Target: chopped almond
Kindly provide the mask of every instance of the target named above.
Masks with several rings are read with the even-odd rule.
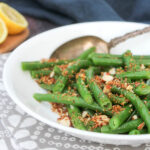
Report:
[[[53,70],[50,74],[50,78],[54,77],[55,73]]]
[[[133,92],[133,86],[129,85],[128,85],[126,89],[127,90],[131,92]]]
[[[103,80],[107,82],[111,81],[115,78],[113,76],[109,75],[106,73],[104,73],[104,75],[102,77]]]
[[[91,120],[95,123],[95,127],[94,125],[93,128],[100,127],[101,127],[108,124],[110,119],[110,118],[105,115],[94,115]]]
[[[137,115],[133,115],[132,120],[134,120],[138,119],[138,116]]]
[[[87,111],[83,111],[82,114],[83,119],[84,118],[88,116],[88,112]]]
[[[50,76],[43,76],[38,80],[37,81],[38,83],[42,82],[46,84],[50,84],[48,85],[53,84],[55,83],[55,78],[50,78]]]
[[[111,68],[109,71],[109,72],[111,75],[115,75],[116,73],[116,69],[115,68]]]
[[[144,63],[143,65],[142,63],[140,67],[143,71],[145,68]]]
[[[111,86],[107,85],[105,86],[104,87],[103,92],[106,94],[110,92],[111,90]]]
[[[60,118],[56,121],[59,121],[57,122],[65,126],[70,127],[71,126],[71,122],[69,117],[67,116]]]

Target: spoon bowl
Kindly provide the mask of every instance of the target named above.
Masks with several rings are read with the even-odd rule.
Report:
[[[109,53],[111,48],[114,47],[120,43],[125,41],[133,37],[135,37],[142,34],[146,33],[150,31],[150,26],[149,26],[142,29],[137,30],[127,33],[124,35],[117,37],[113,39],[109,42],[104,41],[104,40],[99,37],[95,36],[84,36],[73,39],[61,45],[55,50],[51,56],[51,58],[64,59],[71,59],[75,58],[81,54],[82,52],[86,50],[90,47],[96,47],[97,53]]]
[[[94,47],[92,46],[96,47],[98,53],[108,53],[108,46],[107,42],[106,42],[100,38],[95,36],[84,36],[82,37],[76,38],[65,43],[57,48],[51,56],[52,58],[65,59],[71,59],[75,58],[80,55],[83,51],[87,50],[90,47]]]

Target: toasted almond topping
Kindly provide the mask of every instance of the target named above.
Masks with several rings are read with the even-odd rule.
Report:
[[[131,92],[133,92],[133,86],[129,85],[128,85],[126,89],[127,90]]]
[[[145,124],[144,122],[142,123],[138,126],[138,130],[144,129],[143,128]]]
[[[110,119],[110,118],[105,115],[96,115],[92,117],[92,121],[95,122],[95,127],[92,128],[99,127],[100,127],[108,124]]]
[[[116,69],[115,68],[111,68],[109,71],[110,74],[115,75],[116,73]]]
[[[70,127],[71,126],[71,122],[69,117],[67,116],[63,117],[65,118],[60,118],[56,121],[59,121],[57,122],[65,126]]]
[[[132,118],[132,120],[134,120],[138,119],[138,116],[136,115],[135,114]]]
[[[87,111],[83,111],[82,114],[83,119],[84,118],[87,117],[88,113]]]
[[[111,81],[115,78],[113,76],[109,75],[106,73],[104,73],[104,75],[102,77],[103,80],[107,82]]]
[[[142,63],[140,67],[143,71],[145,68],[144,63],[143,65]]]
[[[71,61],[68,65],[68,67],[73,65],[75,62],[73,61],[72,63]]]
[[[112,112],[114,113],[118,113],[124,109],[125,108],[123,108],[119,105],[113,105],[112,108]]]
[[[50,74],[50,78],[54,77],[55,73],[53,70]]]
[[[54,84],[55,82],[55,78],[51,78],[48,76],[43,76],[38,80],[39,84],[41,82],[51,85],[49,84]]]
[[[106,87],[105,85],[103,91],[105,94],[110,92],[111,90],[111,88],[108,88],[107,84]]]

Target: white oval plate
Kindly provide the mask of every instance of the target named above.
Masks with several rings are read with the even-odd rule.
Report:
[[[137,146],[141,144],[146,143],[150,141],[150,135],[135,135],[131,136],[127,135],[118,135],[97,133],[86,131],[79,130],[74,128],[62,126],[56,122],[58,116],[50,110],[49,105],[43,103],[39,103],[33,99],[33,93],[44,93],[45,91],[40,88],[35,82],[35,81],[31,79],[29,72],[23,72],[20,65],[22,61],[30,61],[39,60],[43,58],[48,58],[57,47],[65,42],[69,40],[80,36],[89,35],[95,35],[100,37],[107,41],[108,41],[114,37],[122,35],[127,32],[133,31],[133,30],[145,27],[147,25],[143,24],[120,22],[92,22],[90,23],[85,23],[70,25],[62,27],[47,31],[36,36],[28,40],[19,46],[10,56],[5,64],[3,75],[3,79],[5,87],[7,91],[10,96],[15,102],[17,104],[25,111],[29,114],[41,121],[51,126],[62,130],[70,134],[80,138],[102,143],[111,144],[124,145],[128,145]],[[116,48],[112,49],[112,53],[121,53],[127,49],[132,49],[134,54],[150,54],[150,45],[148,45],[150,37],[150,33],[143,35],[122,44],[119,44]]]

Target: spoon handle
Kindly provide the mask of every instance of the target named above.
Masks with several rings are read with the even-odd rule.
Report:
[[[146,27],[142,29],[136,30],[132,32],[130,32],[122,36],[117,37],[113,39],[108,43],[108,44],[110,50],[113,46],[114,47],[120,43],[125,41],[133,37],[146,33],[150,31],[150,26]]]

